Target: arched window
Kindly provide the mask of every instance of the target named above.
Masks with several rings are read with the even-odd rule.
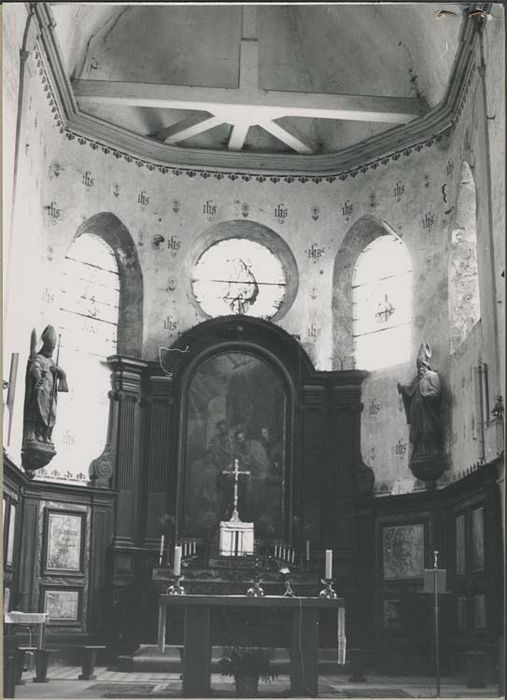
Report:
[[[452,354],[465,339],[480,318],[480,305],[477,248],[476,213],[476,195],[475,186],[470,166],[465,161],[462,166],[460,187],[457,204],[456,225],[452,233],[449,260],[449,295],[450,349]]]
[[[40,476],[48,478],[83,481],[87,479],[90,462],[100,454],[105,446],[108,418],[109,369],[104,359],[117,352],[117,334],[120,294],[119,272],[113,249],[98,236],[85,233],[74,240],[63,262],[60,299],[58,364],[66,371],[70,393],[60,395],[57,420],[54,433],[57,455]]]
[[[352,279],[353,295],[353,331],[356,367],[369,370],[374,370],[410,360],[411,344],[411,262],[405,245],[394,233],[377,237],[359,255]]]

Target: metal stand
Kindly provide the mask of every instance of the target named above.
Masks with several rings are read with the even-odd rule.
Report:
[[[437,573],[438,567],[438,551],[434,551],[434,568],[435,572],[434,577],[434,609],[435,631],[435,661],[436,683],[436,698],[440,697],[440,670],[439,647],[439,616],[438,593],[438,577]]]
[[[319,596],[321,598],[326,598],[330,599],[333,598],[337,598],[337,594],[333,587],[334,579],[322,579],[321,581],[326,587],[320,591]]]
[[[168,587],[166,593],[170,595],[178,596],[185,595],[185,590],[181,584],[183,577],[179,576],[174,578],[174,583]]]

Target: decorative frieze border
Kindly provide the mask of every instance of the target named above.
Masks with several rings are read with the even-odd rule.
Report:
[[[53,41],[54,26],[47,3],[35,3],[35,11],[41,30],[40,39],[35,46],[35,60],[52,114],[60,131],[67,139],[89,147],[148,170],[178,176],[235,180],[276,183],[331,183],[352,178],[433,146],[455,130],[462,114],[476,70],[475,55],[476,40],[482,21],[466,25],[462,33],[461,43],[447,95],[443,103],[428,114],[403,127],[396,127],[388,132],[336,153],[323,156],[297,156],[285,158],[285,172],[256,168],[232,169],[225,164],[216,169],[191,165],[175,165],[136,155],[131,151],[119,148],[104,138],[97,138],[93,134],[98,124],[109,129],[112,135],[127,143],[133,139],[141,146],[145,141],[153,151],[154,145],[149,138],[134,135],[122,128],[111,125],[79,111],[69,82],[63,70],[60,56]],[[328,162],[334,160],[337,166],[343,160],[351,166],[315,173],[311,171],[323,158]],[[195,151],[155,144],[160,153],[169,149],[172,153],[187,154],[188,162],[196,159]],[[222,157],[224,161],[231,160],[228,153],[207,151],[204,156],[212,161]],[[368,151],[378,151],[378,145],[385,147],[383,154],[368,159]],[[279,161],[279,156],[261,154],[264,161]],[[298,171],[289,171],[290,162],[298,163]],[[307,172],[301,172],[301,163],[307,164]],[[234,158],[241,157],[246,154],[235,154]]]

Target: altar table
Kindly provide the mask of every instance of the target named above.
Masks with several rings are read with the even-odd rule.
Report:
[[[242,595],[189,595],[175,596],[164,594],[159,597],[158,648],[163,653],[165,646],[167,607],[184,607],[184,650],[183,673],[183,696],[188,697],[205,697],[210,695],[211,637],[211,611],[213,607],[228,608],[256,608],[261,609],[272,608],[278,610],[288,609],[292,612],[291,657],[291,695],[316,697],[318,693],[318,663],[319,629],[318,614],[321,609],[335,610],[344,609],[344,602],[342,598],[331,599],[307,597],[285,597],[279,596],[249,597]],[[345,633],[344,629],[338,631],[339,636],[343,637]],[[338,618],[344,620],[343,612]],[[256,646],[253,639],[252,646]]]

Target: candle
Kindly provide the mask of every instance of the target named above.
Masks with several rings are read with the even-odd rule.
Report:
[[[306,561],[309,562],[310,558],[310,542],[307,538],[306,543]]]
[[[326,550],[325,553],[325,578],[327,579],[331,579],[332,577],[332,550]]]
[[[173,572],[175,577],[181,576],[181,564],[182,548],[180,545],[176,545],[174,549],[174,567]]]
[[[295,549],[293,548],[291,548],[291,563],[294,563],[295,559]]]
[[[163,534],[161,537],[160,547],[159,558],[159,565],[163,564],[162,563],[163,554],[164,548],[165,537]]]

